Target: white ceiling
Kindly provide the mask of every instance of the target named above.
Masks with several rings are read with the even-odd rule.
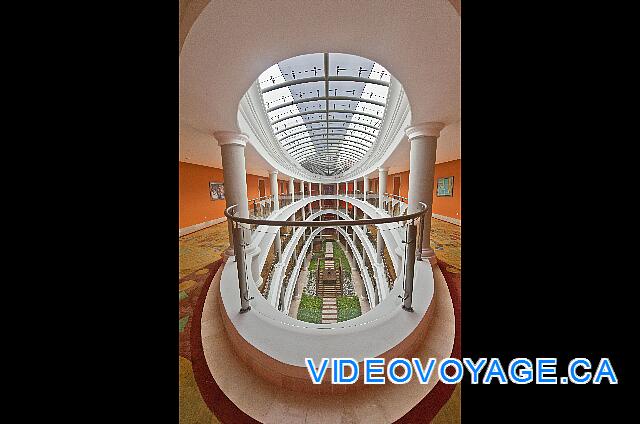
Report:
[[[237,115],[240,99],[260,73],[278,61],[301,54],[327,51],[356,54],[376,61],[384,66],[402,83],[410,103],[413,124],[438,120],[447,124],[438,143],[437,162],[444,162],[460,158],[460,15],[447,0],[406,0],[399,2],[376,0],[351,0],[346,8],[341,0],[310,1],[275,0],[265,3],[250,1],[219,0],[210,2],[195,21],[183,44],[180,57],[180,161],[221,167],[220,149],[211,134],[219,130],[238,130]],[[402,142],[385,163],[393,173],[408,168],[409,142]],[[270,166],[249,144],[246,151],[248,173],[265,175]]]
[[[461,144],[460,121],[449,125],[443,129],[437,143],[436,158],[436,163],[443,163],[461,158]],[[389,168],[389,174],[401,172],[409,170],[409,162],[410,144],[406,136],[405,136],[398,146],[385,162],[384,166]],[[378,175],[377,170],[369,174],[369,177],[377,178]]]
[[[181,120],[179,134],[180,141],[179,146],[179,161],[212,167],[222,168],[221,152],[216,139],[211,135],[204,134],[190,126]],[[251,144],[247,144],[245,151],[245,157],[247,173],[266,176],[268,172],[272,168],[269,164],[256,150]]]

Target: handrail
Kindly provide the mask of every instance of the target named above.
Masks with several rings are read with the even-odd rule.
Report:
[[[266,195],[264,196],[248,200],[248,204],[250,202],[259,202],[265,200],[270,200],[274,197],[270,195]]]
[[[341,220],[319,221],[285,221],[257,219],[238,217],[233,214],[237,205],[233,205],[225,209],[224,215],[233,222],[255,225],[278,226],[295,226],[310,227],[333,226],[354,226],[372,225],[406,221],[416,219],[422,217],[429,207],[423,202],[418,202],[422,206],[422,210],[414,213],[386,218],[380,218],[356,220]]]
[[[240,225],[240,223],[258,226],[293,227],[339,227],[375,225],[408,221],[406,227],[405,254],[405,264],[403,288],[403,309],[412,312],[412,299],[414,270],[416,247],[418,239],[416,220],[424,221],[424,215],[430,209],[425,203],[419,202],[420,210],[410,214],[380,218],[320,221],[310,221],[255,219],[235,216],[235,211],[238,205],[232,205],[225,209],[224,214],[232,224],[234,253],[237,270],[241,304],[240,313],[247,313],[251,308],[247,280],[247,270],[245,266],[245,259],[243,253],[245,245],[244,240],[246,231],[251,229]],[[285,240],[285,246],[294,237],[292,232],[292,237]],[[421,223],[420,240],[423,226]]]
[[[384,195],[389,197],[393,199],[399,200],[404,203],[408,203],[408,198],[398,195],[396,195],[388,193],[384,193]]]

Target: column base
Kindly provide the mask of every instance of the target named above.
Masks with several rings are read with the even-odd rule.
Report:
[[[420,255],[420,259],[423,261],[428,261],[432,266],[437,265],[437,258],[433,249],[422,249]]]

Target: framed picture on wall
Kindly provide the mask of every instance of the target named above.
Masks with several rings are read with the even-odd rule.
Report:
[[[217,182],[210,182],[209,184],[211,200],[220,200],[225,199],[223,183]]]
[[[437,190],[436,194],[438,197],[447,196],[453,196],[453,185],[454,179],[453,175],[448,177],[438,178],[437,183]]]

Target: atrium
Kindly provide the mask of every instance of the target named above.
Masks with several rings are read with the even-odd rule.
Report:
[[[460,237],[461,219],[460,2],[443,0],[411,1],[296,2],[276,0],[269,3],[185,0],[180,3],[179,243],[180,247],[180,422],[327,423],[460,422],[460,388],[440,383],[366,386],[359,380],[350,386],[311,383],[304,359],[352,357],[361,364],[365,358],[443,358],[459,356]]]

